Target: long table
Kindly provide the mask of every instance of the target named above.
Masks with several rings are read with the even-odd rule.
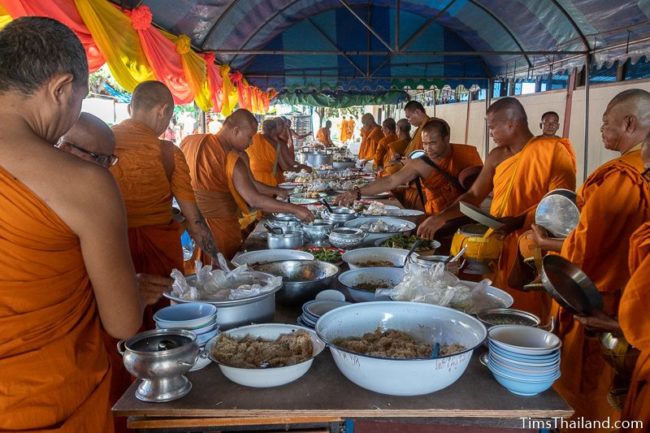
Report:
[[[405,423],[399,430],[406,433],[409,423],[510,428],[526,428],[528,419],[545,419],[571,416],[574,411],[551,389],[535,397],[522,397],[512,394],[498,384],[487,369],[478,362],[478,354],[486,350],[481,347],[476,350],[466,371],[459,380],[447,388],[431,394],[415,397],[397,397],[384,395],[365,390],[352,383],[339,372],[327,349],[315,359],[310,371],[297,381],[281,387],[266,389],[256,389],[241,386],[229,381],[220,371],[217,365],[211,364],[202,370],[187,375],[193,385],[192,391],[182,399],[166,403],[148,403],[137,400],[135,394],[137,382],[131,386],[113,408],[114,415],[128,417],[128,427],[143,431],[239,431],[243,429],[289,431],[338,432],[352,421],[369,420],[391,420]],[[300,312],[296,309],[278,306],[275,317],[275,322],[294,323]],[[245,243],[248,249],[265,248],[256,230]]]

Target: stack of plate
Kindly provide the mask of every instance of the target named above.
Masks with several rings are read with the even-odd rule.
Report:
[[[551,333],[537,328],[521,325],[500,325],[489,328],[488,335],[489,353],[487,359],[487,365],[497,381],[509,391],[517,395],[532,396],[544,391],[551,387],[554,381],[560,377],[560,352],[561,342],[559,338]]]
[[[178,304],[163,308],[155,313],[154,318],[157,329],[182,329],[190,331],[197,335],[196,341],[200,348],[202,350],[210,340],[217,336],[219,331],[217,323],[217,307],[208,303],[192,302],[188,303]],[[210,363],[210,359],[206,357],[198,357],[193,367],[190,371],[198,370],[205,367]]]
[[[297,319],[297,324],[303,326],[313,329],[316,325],[316,323],[321,316],[330,311],[343,306],[351,304],[349,302],[329,300],[313,300],[305,303],[302,307],[303,314]]]

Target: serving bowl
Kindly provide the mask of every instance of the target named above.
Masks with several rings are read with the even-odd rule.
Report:
[[[278,293],[278,302],[291,305],[301,304],[308,300],[312,299],[321,291],[330,287],[339,269],[336,265],[316,260],[304,261],[289,260],[287,261],[268,263],[256,266],[255,269],[272,275],[281,276],[283,279],[283,287]]]
[[[268,323],[252,325],[229,330],[222,333],[233,338],[240,339],[248,335],[252,337],[268,340],[275,340],[281,335],[301,330],[309,333],[313,347],[313,357],[301,363],[289,366],[270,368],[241,368],[229,366],[219,362],[213,355],[213,350],[219,342],[218,337],[209,343],[206,348],[208,355],[213,362],[217,363],[222,373],[230,380],[241,385],[258,388],[264,388],[284,385],[300,378],[308,371],[312,364],[314,358],[324,350],[325,344],[318,337],[315,332],[307,328],[293,325]]]
[[[252,251],[240,254],[233,258],[232,263],[238,266],[246,264],[252,266],[259,264],[278,261],[289,260],[313,260],[314,256],[308,252],[291,249],[268,249],[264,250]]]
[[[197,302],[191,302],[182,304],[168,306],[159,310],[154,314],[153,318],[159,328],[166,329],[185,329],[190,330],[202,328],[213,325],[216,319],[217,313],[217,308],[213,305],[207,303]]]
[[[322,246],[327,238],[332,229],[332,224],[324,220],[315,220],[309,224],[305,224],[302,226],[303,234],[307,241],[314,245],[318,246]]]
[[[353,209],[345,207],[337,206],[339,207],[332,207],[332,212],[329,212],[326,208],[322,213],[323,219],[330,222],[334,224],[339,224],[357,218],[357,213]]]
[[[471,358],[474,349],[482,343],[486,336],[486,330],[483,324],[473,317],[453,309],[433,305],[408,302],[381,301],[360,303],[338,308],[327,313],[318,320],[316,330],[319,337],[329,345],[335,362],[341,373],[358,386],[378,393],[401,396],[413,396],[431,393],[451,385],[463,374]],[[396,330],[405,332],[417,340],[433,344],[461,344],[466,350],[446,356],[428,359],[397,360],[363,355],[346,350],[332,343],[338,338],[357,337],[373,332],[379,328],[383,330]]]
[[[328,238],[331,245],[342,249],[350,249],[359,246],[366,236],[365,232],[360,229],[341,227],[333,228]]]
[[[540,318],[533,314],[526,311],[516,309],[504,308],[495,308],[493,309],[488,309],[477,313],[477,318],[489,328],[490,327],[498,325],[513,324],[536,327],[541,324]]]
[[[397,234],[409,235],[415,228],[416,224],[410,221],[402,219],[380,216],[382,217],[366,217],[358,218],[345,222],[343,226],[350,228],[360,228],[367,225],[376,223],[380,220],[396,229],[383,232],[370,232],[367,230],[363,229],[367,234],[366,241],[373,242],[382,239],[387,239]]]
[[[402,268],[390,267],[368,267],[366,268],[352,269],[342,273],[338,276],[338,281],[347,288],[350,296],[355,302],[361,302],[372,301],[376,299],[375,293],[376,289],[370,290],[358,287],[359,285],[368,284],[386,286],[382,288],[391,289],[401,282],[404,276],[404,271]]]
[[[368,247],[366,248],[361,248],[346,252],[342,257],[342,260],[347,263],[350,269],[356,269],[364,267],[403,267],[408,251],[404,249],[385,247]],[[377,262],[381,264],[372,264],[372,262]]]
[[[518,325],[498,325],[490,328],[489,333],[489,342],[509,352],[526,355],[539,355],[550,354],[560,348],[561,344],[561,340],[555,334],[541,329],[528,326]]]

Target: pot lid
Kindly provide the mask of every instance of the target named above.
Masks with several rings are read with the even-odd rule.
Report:
[[[580,269],[564,258],[558,255],[547,255],[543,260],[542,268],[544,288],[559,304],[577,314],[582,315],[587,315],[593,311],[600,310],[603,308],[603,299],[596,287],[587,275]]]
[[[179,348],[194,342],[195,338],[191,333],[183,330],[157,330],[153,331],[149,331],[138,334],[127,341],[125,346],[129,350],[139,352],[145,352],[149,353],[156,352],[163,352]]]

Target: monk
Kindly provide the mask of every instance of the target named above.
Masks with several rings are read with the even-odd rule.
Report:
[[[284,124],[279,118],[271,118],[265,120],[262,125],[262,131],[255,134],[252,139],[252,144],[246,150],[250,163],[250,169],[256,181],[274,187],[283,182],[283,171],[289,168],[284,160],[281,148],[282,144],[279,138],[281,131],[285,129]]]
[[[384,166],[386,157],[389,153],[389,144],[398,140],[396,132],[396,121],[392,118],[387,118],[382,123],[382,132],[384,136],[378,143],[374,158],[374,167],[378,170],[382,170]]]
[[[650,93],[644,90],[631,89],[620,93],[610,101],[603,116],[601,130],[604,144],[607,149],[619,152],[621,156],[602,165],[591,174],[579,191],[577,201],[581,210],[580,219],[576,228],[562,243],[561,254],[585,272],[604,297],[604,315],[615,317],[621,297],[621,291],[630,277],[627,264],[631,234],[650,218],[650,187],[643,177],[644,166],[641,154],[641,144],[650,130]],[[608,392],[613,376],[613,371],[600,356],[600,344],[598,340],[585,336],[584,326],[574,318],[570,312],[554,304],[554,313],[558,319],[557,333],[563,339],[562,358],[562,376],[555,385],[556,389],[575,410],[575,415],[591,419],[617,418],[618,413],[608,402]]]
[[[402,166],[397,164],[393,164],[392,162],[402,157],[411,139],[410,132],[411,126],[407,119],[401,119],[396,123],[397,140],[388,143],[386,153],[383,162],[383,171],[381,172],[381,176],[388,176],[397,172]]]
[[[347,130],[346,134],[347,140],[353,140],[354,138],[354,134],[356,123],[353,116],[349,116],[349,118],[347,122]]]
[[[340,124],[340,141],[344,143],[350,138],[348,134],[348,120],[344,117],[343,117]]]
[[[126,204],[131,254],[137,272],[163,276],[169,276],[173,268],[183,270],[183,255],[180,239],[181,232],[179,223],[173,218],[171,201],[175,198],[188,224],[188,231],[202,251],[216,262],[219,251],[208,227],[196,204],[191,184],[188,167],[183,154],[177,146],[158,138],[168,126],[173,113],[174,103],[171,93],[163,83],[156,81],[148,81],[139,84],[134,91],[129,108],[130,118],[113,127],[116,140],[116,154],[121,161],[110,169],[119,186]]]
[[[490,152],[480,173],[469,191],[461,195],[445,210],[426,219],[418,229],[418,234],[427,239],[433,239],[434,235],[447,221],[462,216],[458,204],[461,200],[479,207],[489,193],[493,192],[490,213],[503,221],[505,225],[502,251],[493,280],[495,286],[507,290],[514,298],[514,307],[529,311],[544,319],[549,316],[550,298],[543,292],[526,293],[510,288],[507,280],[517,254],[517,240],[519,235],[530,227],[537,204],[548,191],[558,188],[575,189],[575,170],[570,154],[558,140],[536,137],[529,130],[525,110],[516,98],[501,98],[487,109],[487,123],[491,136],[498,147]]]
[[[180,145],[186,157],[190,168],[192,183],[199,207],[216,239],[220,250],[230,260],[241,247],[242,241],[239,218],[251,214],[249,206],[268,212],[289,212],[304,220],[309,221],[313,219],[311,212],[304,207],[278,201],[259,191],[247,166],[241,155],[250,144],[257,128],[257,120],[249,111],[241,109],[236,111],[225,120],[223,128],[216,135],[206,134],[187,136]]]
[[[382,129],[376,122],[374,117],[371,113],[367,113],[362,116],[362,122],[363,126],[361,130],[362,139],[359,154],[359,159],[365,161],[373,160],[378,143],[383,137]]]
[[[331,139],[331,129],[332,123],[329,119],[325,124],[325,126],[319,129],[316,135],[316,140],[321,144],[326,147],[330,147],[334,145]]]
[[[408,157],[412,151],[423,149],[421,134],[421,127],[428,122],[430,118],[426,113],[424,106],[419,101],[411,101],[406,104],[404,109],[405,117],[411,125],[417,128],[413,137],[404,151],[403,155],[395,156],[390,165],[389,172],[395,172],[402,168],[406,164],[410,161],[404,157]],[[405,208],[413,209],[424,210],[416,186],[412,183],[406,190],[396,190],[392,192]]]
[[[283,117],[281,117],[285,124],[285,129],[280,136],[286,145],[288,153],[287,154],[289,160],[293,161],[296,159],[295,154],[296,150],[295,145],[296,140],[302,140],[311,135],[311,131],[304,134],[298,134],[292,127],[292,123],[290,119]]]
[[[58,140],[57,147],[78,157],[107,169],[118,162],[118,157],[114,155],[115,145],[114,135],[110,127],[100,119],[89,113],[83,112],[76,123]],[[104,339],[111,364],[111,395],[110,402],[112,406],[122,396],[132,381],[131,375],[124,367],[122,356],[116,350],[117,340],[103,332]],[[139,273],[136,276],[139,293],[145,305],[155,305],[160,299],[163,292],[171,289],[172,279],[168,277]],[[115,417],[115,432],[126,432],[126,418]]]
[[[572,145],[571,141],[567,138],[558,136],[557,132],[559,128],[559,116],[556,112],[552,111],[548,111],[543,114],[541,118],[540,127],[542,130],[542,136],[546,137],[559,139],[569,152],[574,160],[574,165],[576,159],[575,152]]]
[[[433,118],[422,127],[422,137],[426,156],[412,161],[394,174],[377,180],[359,189],[340,195],[337,200],[346,204],[363,195],[373,195],[390,190],[418,178],[422,178],[427,200],[426,207],[433,214],[440,212],[449,206],[467,190],[459,183],[458,176],[461,171],[469,167],[482,166],[482,161],[475,147],[458,144],[450,144],[450,130],[448,124],[442,119]],[[449,176],[442,175],[443,171]]]
[[[3,324],[0,336],[0,413],[0,431],[113,432],[113,423],[109,402],[110,366],[101,335],[101,326],[115,338],[129,338],[141,326],[143,306],[137,291],[134,269],[129,257],[124,207],[115,181],[106,170],[60,150],[53,145],[78,119],[82,101],[88,91],[88,66],[83,46],[71,30],[57,21],[42,17],[26,17],[13,20],[0,33],[0,152],[0,276],[0,320]]]

